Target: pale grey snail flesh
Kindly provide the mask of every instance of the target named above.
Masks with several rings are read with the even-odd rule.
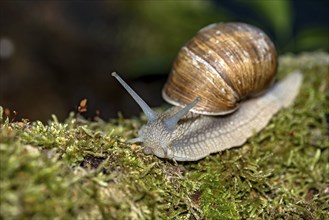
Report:
[[[201,159],[210,154],[241,145],[246,142],[248,138],[265,127],[273,116],[282,108],[291,104],[297,95],[302,82],[302,74],[298,71],[293,72],[281,81],[271,85],[275,75],[277,62],[275,48],[267,36],[259,29],[243,23],[222,23],[209,26],[203,29],[183,47],[176,60],[172,71],[163,91],[163,97],[171,103],[180,106],[185,106],[184,108],[175,106],[162,113],[156,113],[115,73],[111,73],[116,78],[135,100],[148,118],[148,122],[139,130],[138,137],[127,142],[134,143],[141,142],[145,154],[153,154],[161,158],[166,158],[178,161],[193,161]],[[231,54],[235,54],[236,58],[229,56],[227,63],[234,64],[234,58],[243,62],[232,68],[239,71],[228,70],[225,61],[213,62],[205,73],[199,70],[199,65],[206,69],[205,59],[209,58],[214,61],[225,57],[226,53],[220,50],[219,55],[211,56],[205,52],[196,55],[197,50],[193,48],[196,44],[198,50],[208,50],[207,46],[213,41],[225,44],[226,40],[220,37],[229,37],[231,44],[228,49]],[[210,88],[199,86],[207,89],[206,93],[213,97],[210,100],[195,87],[201,82],[196,83],[191,89],[187,85],[181,86],[178,91],[175,86],[179,79],[183,82],[199,78],[201,74],[210,74],[211,80],[207,79],[205,83],[212,83],[217,86],[214,90],[219,90],[223,87],[231,95],[227,98],[213,93]],[[209,105],[218,96],[220,105],[215,108]],[[220,70],[218,76],[210,72],[216,69]],[[239,42],[243,36],[247,36],[244,43]],[[259,45],[251,40],[254,38],[262,43]],[[199,59],[195,62],[189,60],[194,57]],[[209,34],[216,33],[214,40]],[[195,54],[193,56],[185,55],[186,52]],[[237,55],[241,48],[243,52],[242,55]],[[258,71],[259,79],[253,70]],[[191,78],[190,72],[196,76]],[[219,79],[218,84],[212,82]],[[215,47],[210,50],[217,52]],[[202,112],[209,115],[198,114]],[[205,38],[200,36],[205,33]],[[188,89],[187,95],[183,94]],[[250,75],[251,79],[245,79]],[[226,86],[224,81],[228,81]]]
[[[303,78],[301,72],[297,71],[290,74],[283,80],[273,85],[266,93],[261,96],[244,101],[239,109],[233,113],[225,116],[206,116],[188,111],[200,100],[197,99],[184,108],[177,107],[173,107],[162,113],[156,113],[126,84],[122,80],[117,74],[112,73],[128,91],[141,107],[148,118],[148,122],[139,131],[138,137],[127,142],[134,143],[141,142],[146,154],[153,154],[161,158],[166,158],[178,161],[195,161],[203,158],[210,154],[241,145],[246,142],[248,138],[265,127],[272,117],[275,114],[282,108],[290,105],[297,95]]]

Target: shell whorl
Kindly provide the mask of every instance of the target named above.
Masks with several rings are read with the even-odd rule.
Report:
[[[192,111],[198,113],[209,115],[221,115],[229,113],[237,109],[241,100],[262,92],[271,84],[275,76],[277,65],[276,51],[274,45],[264,32],[253,26],[242,23],[221,23],[210,25],[200,30],[197,35],[190,40],[180,51],[175,61],[171,72],[162,92],[163,98],[168,102],[177,106],[183,106],[189,103],[199,96],[202,100],[199,104],[194,107]]]

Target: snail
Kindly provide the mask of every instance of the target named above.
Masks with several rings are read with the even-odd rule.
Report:
[[[217,152],[244,144],[250,137],[265,127],[273,116],[282,108],[289,106],[297,95],[302,82],[302,75],[299,71],[295,71],[279,82],[273,83],[277,70],[277,56],[275,48],[268,36],[261,30],[249,24],[230,22],[209,25],[202,29],[180,50],[174,63],[170,74],[162,92],[163,99],[175,106],[162,113],[155,113],[114,71],[113,75],[139,105],[149,121],[138,131],[138,137],[127,142],[132,143],[142,143],[144,154],[153,154],[158,157],[172,159],[176,161],[195,161]]]

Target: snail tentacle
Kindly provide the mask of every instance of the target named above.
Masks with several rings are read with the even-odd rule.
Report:
[[[194,101],[183,108],[174,115],[169,118],[164,120],[164,123],[168,129],[172,131],[176,128],[177,122],[187,114],[197,103],[201,101],[201,98],[199,97],[194,100]]]
[[[126,90],[132,97],[142,109],[146,116],[149,122],[150,121],[154,121],[157,119],[157,115],[156,112],[154,112],[136,92],[124,81],[122,79],[116,72],[113,72],[111,75],[117,79],[118,81]]]

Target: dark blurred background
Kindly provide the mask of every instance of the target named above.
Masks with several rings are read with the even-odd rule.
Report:
[[[201,28],[211,23],[229,21],[241,21],[255,25],[263,29],[274,41],[280,54],[289,52],[296,53],[318,50],[329,51],[329,0],[299,1],[277,0],[203,1],[77,1],[38,1],[0,0],[0,105],[18,113],[16,119],[25,118],[44,121],[50,118],[51,113],[56,114],[61,120],[68,116],[69,111],[75,111],[81,100],[85,98],[88,100],[88,111],[85,117],[93,117],[98,109],[103,120],[116,116],[119,110],[126,116],[137,115],[142,111],[110,75],[111,71],[117,71],[145,100],[152,107],[161,105],[163,101],[161,97],[161,88],[171,67],[173,61],[181,46]]]

